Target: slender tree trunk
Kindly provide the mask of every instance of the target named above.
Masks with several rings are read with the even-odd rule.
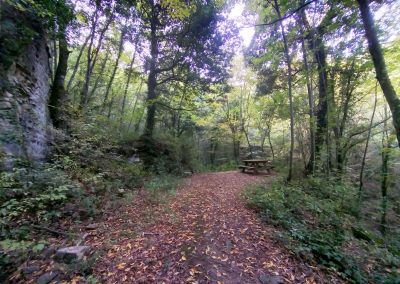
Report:
[[[67,121],[66,114],[65,110],[68,99],[68,94],[64,87],[66,74],[67,74],[68,62],[69,53],[67,39],[66,41],[65,31],[61,31],[59,37],[59,59],[52,86],[49,101],[49,110],[50,116],[55,126],[58,127],[66,128],[65,122]]]
[[[381,210],[382,214],[381,215],[381,219],[379,228],[382,235],[386,235],[386,226],[387,204],[387,194],[389,183],[389,169],[388,167],[390,155],[390,141],[388,135],[387,123],[385,118],[384,125],[384,130],[382,136],[382,150],[381,155],[382,159],[381,174]],[[385,117],[387,119],[387,110],[386,105],[384,109]]]
[[[379,229],[382,235],[386,235],[386,227],[387,203],[388,175],[388,174],[389,152],[384,149],[382,152],[382,163],[381,176],[382,174],[381,181],[381,193],[382,197],[381,206],[381,219]]]
[[[79,66],[82,55],[89,41],[90,37],[90,35],[88,35],[85,40],[85,41],[82,46],[80,50],[76,61],[70,78],[67,85],[67,89],[69,92],[72,83],[74,79]]]
[[[98,41],[93,53],[92,49],[94,37],[95,30],[95,26],[92,28],[93,36],[92,36],[88,50],[87,60],[87,68],[85,76],[85,79],[83,87],[81,91],[81,99],[80,108],[85,109],[87,105],[88,101],[88,94],[90,83],[91,76],[99,54],[101,46],[102,46],[105,33],[107,31],[110,24],[113,18],[113,12],[107,20],[103,28],[100,33]],[[94,25],[97,25],[97,20],[95,20]]]
[[[216,139],[211,139],[210,144],[211,142],[210,147],[210,161],[212,166],[215,166],[216,151],[218,147],[218,140]]]
[[[400,100],[397,95],[393,87],[388,74],[384,58],[382,49],[378,39],[376,29],[374,25],[373,17],[369,7],[368,0],[356,0],[358,1],[362,19],[368,43],[368,47],[373,61],[376,73],[377,80],[378,80],[387,102],[388,102],[392,114],[393,120],[393,124],[395,129],[398,142],[398,146],[400,147]]]
[[[158,46],[157,29],[158,13],[156,7],[152,5],[151,33],[150,34],[150,49],[151,57],[150,55],[149,73],[148,77],[147,84],[148,93],[146,101],[147,105],[147,115],[144,132],[144,136],[152,137],[153,135],[155,124],[156,104],[155,100],[157,99],[158,95],[156,90],[157,84],[157,64],[159,51]]]
[[[249,139],[248,133],[245,129],[244,124],[242,126],[242,130],[245,135],[246,141],[248,145],[251,155],[253,156],[253,149],[251,143]]]
[[[327,124],[325,133],[326,139],[325,137],[326,143],[327,154],[326,159],[326,175],[328,179],[330,177],[330,173],[332,166],[331,152],[332,146],[331,148],[330,130],[329,126],[332,119],[331,114],[335,108],[334,103],[333,105],[335,90],[335,74],[334,72],[330,72],[330,76],[328,85],[329,89],[327,95],[327,106],[326,104],[327,109],[326,116]]]
[[[112,92],[111,96],[111,100],[108,107],[108,111],[107,118],[110,119],[111,115],[112,107],[114,103],[115,98],[113,92]]]
[[[265,141],[267,137],[267,131],[269,130],[265,130],[262,132],[261,139],[260,143],[261,151],[264,152],[265,142]]]
[[[292,86],[292,70],[291,61],[288,44],[283,24],[284,23],[280,22],[280,26],[284,45],[284,51],[287,65],[288,69],[288,90],[289,100],[290,122],[290,138],[291,136],[289,155],[289,169],[287,179],[288,182],[292,179],[293,163],[294,140],[294,111],[293,107]],[[276,13],[277,11],[278,18],[282,18],[277,0],[274,0],[275,7]]]
[[[314,174],[315,162],[315,128],[314,105],[314,97],[311,79],[310,78],[310,68],[308,63],[306,46],[305,45],[304,37],[302,35],[301,40],[301,44],[303,57],[303,61],[306,74],[306,81],[308,98],[309,110],[309,116],[310,138],[309,150],[310,154],[309,161],[306,166],[306,172],[310,174]],[[300,13],[301,13],[301,21],[300,25],[301,33],[304,34],[304,29],[305,23],[304,25],[305,13],[303,8]]]
[[[58,57],[57,43],[57,39],[56,36],[53,40],[53,51],[54,49],[53,56],[53,62],[54,66],[53,68],[54,72],[54,76],[53,80],[55,80],[55,74],[57,69],[58,63],[57,61]]]
[[[131,80],[133,65],[135,61],[135,59],[137,47],[138,40],[136,40],[135,45],[135,49],[133,53],[131,61],[129,65],[128,77],[127,78],[126,84],[124,89],[124,93],[122,103],[120,117],[120,128],[122,128],[123,118],[125,111],[125,109],[127,94],[129,86]],[[142,82],[141,83],[142,85]]]
[[[91,90],[88,96],[87,101],[89,103],[94,95],[102,78],[103,78],[103,74],[109,60],[110,52],[110,51],[111,50],[107,49],[105,57],[101,64],[99,73],[96,79],[95,83],[91,89]]]
[[[358,195],[359,205],[359,209],[360,211],[362,201],[363,183],[364,168],[365,168],[366,157],[368,149],[370,138],[373,126],[373,122],[375,114],[377,103],[377,83],[375,86],[375,95],[373,111],[371,118],[365,146],[362,160],[361,165],[361,167],[359,179],[359,191]]]
[[[239,159],[239,155],[237,149],[237,145],[236,132],[231,129],[232,135],[233,152],[233,156],[235,161],[238,161]]]
[[[318,78],[318,85],[319,95],[317,115],[317,127],[315,141],[315,157],[316,161],[320,155],[321,149],[324,143],[327,129],[328,100],[327,79],[327,69],[325,47],[322,40],[322,35],[318,35],[316,40],[314,54],[317,62]]]
[[[79,106],[82,110],[86,105],[87,95],[89,87],[89,81],[91,73],[91,67],[93,47],[95,37],[96,27],[98,22],[99,14],[98,16],[99,10],[99,5],[96,5],[96,10],[92,20],[92,25],[91,30],[89,35],[90,37],[89,44],[87,50],[85,78],[80,94],[80,102]]]
[[[350,103],[352,95],[354,88],[354,84],[352,87],[351,84],[352,78],[357,76],[354,69],[355,60],[354,58],[350,67],[346,69],[346,78],[341,81],[346,81],[345,85],[341,91],[341,97],[342,105],[339,110],[341,112],[336,115],[337,122],[334,129],[336,149],[336,168],[339,174],[343,174],[346,158],[346,152],[343,148],[343,137],[346,125],[347,125],[348,117],[350,109]],[[342,116],[340,119],[340,114]]]
[[[140,82],[139,86],[135,94],[135,102],[132,109],[132,113],[130,121],[128,127],[128,132],[130,128],[133,121],[135,111],[136,111],[137,104],[138,100],[138,96],[141,90],[143,83],[144,80],[142,79]]]
[[[181,111],[184,99],[186,95],[187,85],[185,84],[183,89],[181,97],[179,103],[178,108],[174,116],[175,132],[175,136],[178,137],[181,135]]]
[[[109,93],[115,77],[119,62],[123,49],[123,45],[124,41],[125,31],[122,31],[120,38],[116,60],[114,66],[110,79],[107,86],[103,102],[102,107],[102,112],[103,112],[107,103],[109,95]],[[126,29],[124,28],[123,28],[124,30]]]
[[[140,129],[140,128],[144,114],[144,107],[140,113],[139,119],[138,120],[135,125],[135,133],[139,133]]]
[[[318,103],[316,117],[315,148],[315,152],[314,159],[309,161],[307,168],[312,169],[313,168],[312,163],[314,163],[314,169],[320,156],[320,152],[326,138],[327,124],[328,100],[327,66],[325,46],[323,42],[323,37],[327,23],[329,23],[335,15],[331,9],[327,13],[325,17],[316,29],[312,29],[307,21],[306,17],[302,17],[303,24],[309,32],[307,38],[309,42],[310,49],[312,50],[315,59],[317,63],[318,83]],[[304,0],[302,0],[304,4]]]
[[[269,145],[271,152],[272,158],[274,161],[275,157],[273,145],[271,139],[271,128],[270,126],[266,126],[268,127],[268,132],[267,136]]]

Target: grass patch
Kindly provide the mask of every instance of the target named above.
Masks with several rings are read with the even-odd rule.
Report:
[[[144,183],[144,189],[147,191],[145,196],[148,202],[152,204],[156,204],[165,203],[168,201],[168,196],[175,195],[177,188],[181,185],[182,179],[173,175],[169,175],[165,174],[166,175],[160,175],[154,176]]]
[[[379,234],[367,229],[366,225],[357,219],[356,197],[357,193],[355,189],[341,182],[317,178],[311,178],[285,185],[284,179],[279,178],[271,184],[253,187],[248,189],[245,194],[248,206],[258,211],[263,220],[280,228],[277,238],[298,256],[314,265],[320,264],[339,273],[351,283],[400,283],[400,277],[398,269],[400,264],[399,237],[394,232],[388,233],[388,237],[382,238]]]

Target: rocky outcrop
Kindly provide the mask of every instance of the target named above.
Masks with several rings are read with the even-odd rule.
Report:
[[[0,77],[8,82],[2,82],[0,92],[0,160],[2,168],[10,169],[14,164],[17,159],[29,160],[33,163],[39,163],[44,160],[48,151],[49,131],[48,131],[50,123],[48,112],[48,103],[50,87],[50,77],[49,54],[45,34],[43,31],[32,23],[30,29],[36,32],[29,43],[25,43],[19,54],[12,59],[12,63],[6,68],[0,68],[3,73]],[[4,17],[1,22],[8,21],[8,28],[13,19],[10,17]]]

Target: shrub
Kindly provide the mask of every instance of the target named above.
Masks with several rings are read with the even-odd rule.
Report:
[[[16,169],[12,172],[4,172],[0,174],[0,186],[2,190],[0,193],[0,208],[1,224],[4,225],[23,217],[33,218],[37,221],[47,221],[55,217],[59,217],[59,213],[54,210],[59,208],[75,193],[79,190],[77,184],[70,180],[60,168],[56,165],[46,165],[38,169],[28,168],[20,168]]]
[[[357,218],[355,203],[357,192],[354,188],[336,180],[328,180],[315,177],[288,184],[282,179],[275,180],[271,185],[257,186],[249,189],[245,194],[248,206],[257,210],[265,221],[282,229],[277,236],[285,245],[300,257],[314,263],[321,264],[340,273],[351,282],[360,283],[370,282],[391,283],[397,283],[399,275],[396,271],[400,260],[399,247],[395,245],[393,240],[384,242],[376,235],[365,227]]]

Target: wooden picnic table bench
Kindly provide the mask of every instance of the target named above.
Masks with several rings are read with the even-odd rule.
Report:
[[[245,172],[246,169],[251,170],[253,170],[254,172],[255,167],[252,167],[243,165],[239,165],[238,168],[242,170],[242,172]]]
[[[239,165],[238,168],[242,170],[243,173],[247,171],[245,170],[251,170],[254,174],[258,173],[258,170],[262,170],[263,169],[267,170],[268,174],[269,173],[271,172],[269,171],[275,167],[272,165],[270,160],[260,159],[250,159],[246,160],[243,160],[244,165]]]

